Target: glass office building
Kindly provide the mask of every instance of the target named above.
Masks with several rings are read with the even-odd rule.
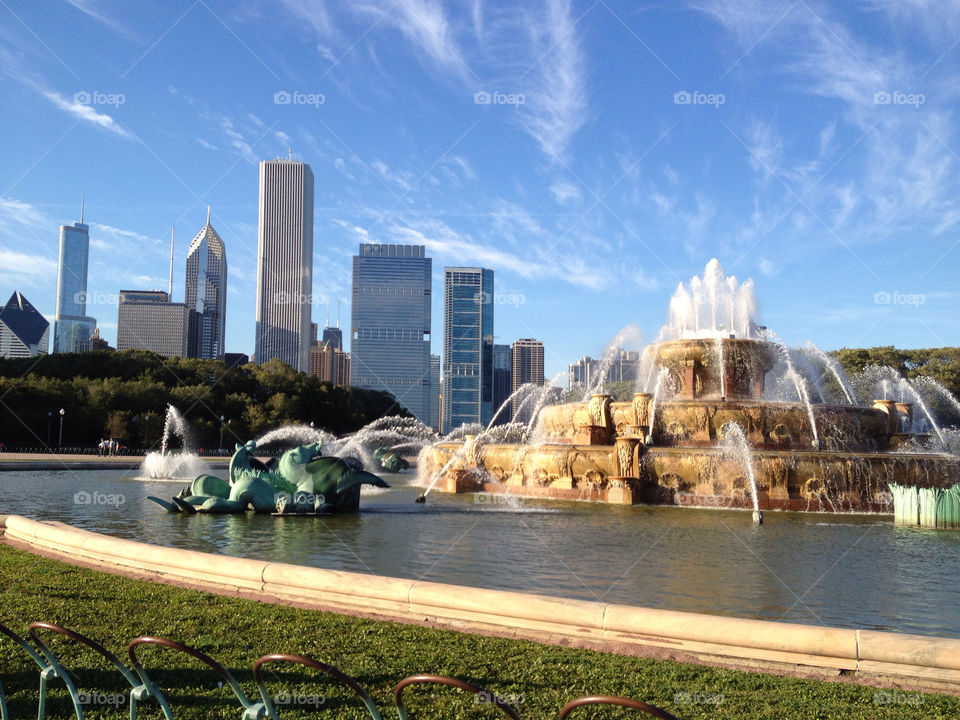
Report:
[[[492,269],[465,267],[449,267],[445,269],[443,376],[444,389],[443,402],[443,431],[447,432],[465,424],[478,423],[485,426],[491,421],[493,393],[493,344],[494,274]]]
[[[83,212],[81,209],[81,220],[71,226],[61,225],[59,232],[59,247],[53,346],[53,352],[82,352],[89,349],[89,341],[96,328],[96,320],[86,316],[87,288],[89,245],[89,226],[83,223]]]
[[[209,207],[206,225],[192,240],[187,253],[185,283],[185,305],[198,313],[199,334],[196,352],[197,357],[207,359],[218,359],[224,355],[226,294],[227,284],[227,260],[223,241],[210,223]]]
[[[365,243],[360,245],[358,255],[353,257],[353,271],[351,317],[350,384],[355,387],[389,391],[398,402],[424,424],[430,424],[431,397],[434,390],[430,369],[430,352],[432,260],[425,256],[425,246]]]

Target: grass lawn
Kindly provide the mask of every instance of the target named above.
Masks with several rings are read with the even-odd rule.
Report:
[[[235,674],[249,697],[257,698],[250,668],[256,658],[271,652],[302,654],[336,665],[370,690],[384,717],[396,718],[391,691],[400,678],[419,672],[461,677],[514,701],[523,718],[552,718],[568,699],[587,694],[626,695],[661,707],[683,718],[804,718],[960,718],[960,698],[787,678],[542,645],[283,607],[154,584],[74,567],[0,545],[0,621],[25,636],[27,622],[41,620],[61,624],[90,636],[126,660],[126,644],[139,634],[159,635],[191,645],[213,656]],[[226,688],[218,688],[216,677],[191,658],[162,649],[144,648],[140,656],[173,705],[177,718],[240,718],[239,706]],[[368,718],[348,692],[308,671],[277,666],[267,674],[272,692],[288,702],[277,709],[283,717]],[[75,670],[79,688],[93,700],[84,711],[91,717],[122,717],[129,709],[113,695],[124,688],[121,676],[107,668],[97,655],[48,634],[53,649],[62,649],[65,665]],[[36,717],[37,669],[13,643],[4,638],[0,644],[0,674],[13,717]],[[451,689],[413,686],[403,694],[413,718],[504,717],[470,696]],[[69,717],[71,710],[66,693],[55,681],[48,708],[51,717]],[[586,718],[642,717],[638,712],[580,709],[571,713],[571,720]],[[141,718],[161,717],[155,703],[141,706]]]

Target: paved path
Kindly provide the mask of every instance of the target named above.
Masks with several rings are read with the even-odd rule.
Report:
[[[0,453],[0,471],[11,470],[56,470],[135,469],[140,467],[144,460],[143,456],[109,456],[65,454],[13,453]],[[211,457],[200,459],[212,468],[226,468],[229,462],[228,458]]]

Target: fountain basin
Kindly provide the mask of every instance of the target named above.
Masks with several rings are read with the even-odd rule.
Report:
[[[646,447],[638,438],[621,438],[613,446],[560,444],[529,446],[483,444],[466,447],[463,443],[441,443],[425,450],[418,461],[432,477],[447,467],[437,486],[441,491],[507,493],[522,496],[628,504],[668,504],[707,507],[753,508],[749,485],[742,463],[723,448]],[[960,473],[960,458],[943,454],[867,453],[755,449],[753,453],[759,509],[841,512],[893,512],[889,483],[926,487],[942,487],[953,484]]]

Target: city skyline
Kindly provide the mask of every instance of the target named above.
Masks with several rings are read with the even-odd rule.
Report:
[[[495,2],[417,10],[417,2],[352,7],[278,3],[268,23],[255,5],[174,1],[120,12],[101,3],[25,4],[0,30],[0,72],[9,99],[0,129],[8,140],[0,152],[0,291],[22,291],[51,322],[55,311],[58,228],[86,190],[90,235],[88,308],[111,342],[119,287],[165,288],[170,224],[198,228],[210,203],[213,223],[230,244],[231,272],[226,349],[252,355],[254,348],[257,164],[291,152],[317,173],[315,279],[310,292],[317,307],[343,297],[349,315],[350,258],[358,242],[424,244],[435,261],[433,285],[439,289],[444,265],[492,266],[497,273],[498,334],[506,341],[536,335],[549,351],[545,373],[553,378],[579,356],[600,357],[613,338],[626,334],[628,350],[652,340],[665,320],[670,293],[717,256],[729,274],[755,279],[759,320],[791,345],[928,347],[960,344],[956,313],[960,298],[949,268],[956,266],[960,143],[954,121],[960,101],[951,88],[960,60],[953,46],[960,22],[945,9],[924,6],[763,3],[678,3],[667,8],[620,2],[597,4],[543,0],[528,9]],[[433,337],[440,337],[442,310],[438,290],[432,307]]]

